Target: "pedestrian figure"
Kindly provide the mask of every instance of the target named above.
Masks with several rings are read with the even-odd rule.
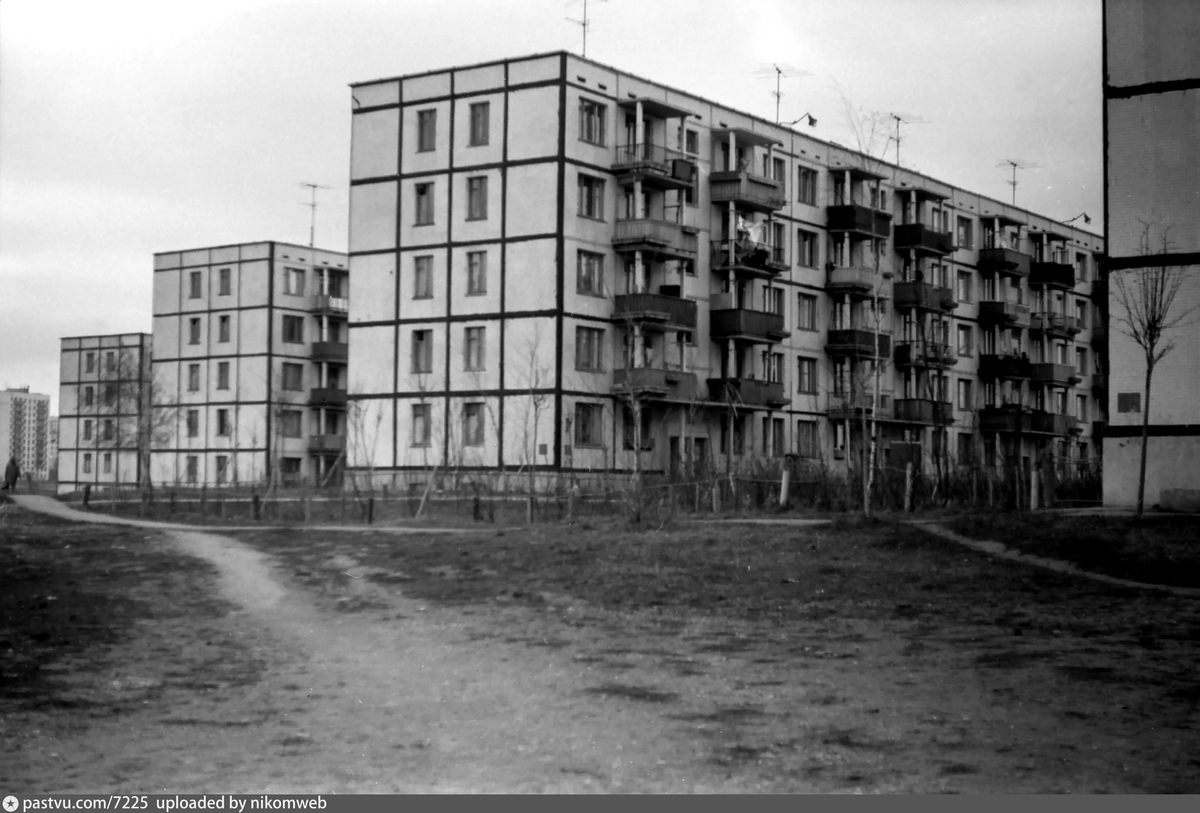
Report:
[[[20,470],[14,456],[10,458],[5,469],[3,490],[8,490],[14,493],[20,476]]]

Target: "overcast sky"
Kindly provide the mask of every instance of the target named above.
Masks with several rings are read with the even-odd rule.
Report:
[[[59,337],[151,330],[152,253],[269,239],[307,244],[309,233],[308,182],[332,186],[318,193],[316,245],[346,250],[350,118],[349,83],[538,52],[581,49],[582,0],[206,0],[200,3],[118,0],[6,0],[0,4],[0,386],[24,386],[52,395],[57,413]],[[814,135],[852,146],[843,105],[923,119],[902,129],[901,163],[973,191],[1011,200],[1011,168],[995,166],[1008,158],[1040,166],[1018,172],[1017,205],[1062,220],[1088,211],[1097,230],[1102,222],[1101,0],[590,0],[588,58],[774,120],[772,62],[804,75],[783,79],[780,118],[787,122],[809,112],[820,120]]]

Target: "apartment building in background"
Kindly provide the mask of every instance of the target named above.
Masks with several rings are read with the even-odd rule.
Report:
[[[49,448],[50,396],[29,391],[28,387],[0,389],[0,466],[6,466],[10,458],[15,458],[21,470],[23,481],[28,474],[39,480],[47,479],[50,467]]]
[[[267,241],[155,254],[154,260],[153,327],[154,421],[160,425],[151,456],[151,478],[155,484],[222,485],[272,482],[339,485],[346,437],[348,272],[346,254],[279,242]]]
[[[130,333],[61,338],[59,409],[57,443],[58,493],[78,492],[84,485],[133,488],[144,482],[148,471],[151,437],[149,417],[152,338],[147,333]]]
[[[1106,297],[1110,359],[1110,421],[1104,439],[1104,504],[1131,507],[1137,502],[1143,416],[1149,412],[1145,506],[1196,507],[1200,500],[1200,360],[1200,279],[1200,93],[1200,6],[1165,0],[1106,0],[1104,14],[1106,234],[1110,283]],[[1193,310],[1189,323],[1164,335],[1160,346],[1173,341],[1175,348],[1155,367],[1148,404],[1145,392],[1146,361],[1143,351],[1123,330],[1115,277],[1123,277],[1130,287],[1162,266],[1184,273],[1172,312],[1175,317]]]
[[[1064,476],[1099,465],[1094,424],[1105,419],[1104,335],[1095,300],[1105,242],[1091,232],[648,80],[566,53],[551,53],[353,84],[349,250],[357,293],[350,306],[349,342],[357,388],[352,396],[370,431],[351,447],[350,466],[386,477],[434,467],[487,471],[524,468],[582,472],[661,470],[699,461],[723,471],[786,454],[840,469],[861,458],[865,412],[879,420],[882,465],[930,472],[938,465],[980,465],[1015,472],[1050,460]]]

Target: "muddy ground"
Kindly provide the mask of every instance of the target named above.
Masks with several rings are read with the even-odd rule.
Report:
[[[1199,791],[1200,601],[1112,587],[989,558],[903,525],[813,528],[677,525],[635,532],[598,524],[448,535],[274,531],[215,536],[67,523],[3,505],[0,515],[0,790],[6,793],[125,792],[1185,792]]]

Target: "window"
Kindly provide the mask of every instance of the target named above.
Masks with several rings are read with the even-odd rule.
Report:
[[[959,357],[969,357],[973,355],[973,330],[971,325],[959,325],[957,329],[957,352]]]
[[[216,482],[218,485],[223,484],[227,481],[228,466],[229,458],[227,455],[217,455],[215,459],[216,469]]]
[[[301,459],[294,457],[282,457],[280,469],[284,480],[294,480],[298,478],[301,472]]]
[[[973,249],[973,223],[969,218],[963,217],[957,217],[957,236],[956,247],[962,249]]]
[[[430,445],[430,406],[426,404],[413,404],[411,410],[412,419],[411,438],[411,445],[415,447],[426,447]]]
[[[582,403],[577,403],[575,407],[575,445],[582,447],[596,447],[602,445],[602,406],[598,404]]]
[[[1080,422],[1087,422],[1088,418],[1088,404],[1087,397],[1081,394],[1076,396],[1076,416]]]
[[[415,183],[415,225],[432,225],[434,221],[434,183]]]
[[[797,376],[798,384],[798,392],[810,394],[816,394],[817,390],[817,374],[816,359],[801,357],[798,360],[798,372]]]
[[[89,352],[85,354],[85,371],[89,373],[94,372],[95,368],[95,352]]]
[[[112,453],[107,452],[103,454],[102,462],[103,460],[103,472],[107,474],[112,473]]]
[[[302,425],[302,412],[298,410],[284,410],[281,414],[281,428],[283,436],[289,438],[297,438],[301,437]]]
[[[581,174],[578,177],[578,212],[580,216],[597,219],[604,219],[604,179]]]
[[[796,450],[799,457],[806,458],[813,458],[817,457],[817,425],[816,421],[798,420],[796,427]]]
[[[968,411],[973,408],[972,393],[971,388],[972,382],[968,379],[959,379],[957,391],[957,409]]]
[[[106,356],[105,361],[106,371],[110,373],[115,372],[117,368],[116,361],[116,353],[112,351],[108,351],[105,355]]]
[[[797,326],[799,330],[813,331],[817,331],[817,297],[815,296],[802,293],[798,295],[798,303]]]
[[[189,273],[189,298],[194,299],[199,299],[202,295],[201,291],[202,281],[202,276],[200,271],[193,271]]]
[[[230,328],[231,320],[229,315],[222,315],[218,317],[218,342],[222,343],[226,343],[230,341]]]
[[[83,440],[92,440],[92,420],[86,419],[83,425]]]
[[[623,449],[628,450],[634,450],[636,445],[643,451],[652,451],[654,446],[652,436],[651,410],[647,408],[643,408],[640,413],[640,429],[635,419],[634,410],[625,404],[622,408],[622,418],[623,428],[622,435]]]
[[[229,411],[226,407],[217,410],[216,414],[217,420],[216,435],[226,437],[231,434],[231,428],[229,418]]]
[[[467,295],[482,295],[486,293],[487,289],[486,281],[487,277],[487,251],[477,251],[467,253]]]
[[[288,343],[304,343],[304,324],[303,317],[291,315],[284,315],[282,318],[282,326],[283,342]]]
[[[800,266],[811,268],[817,268],[818,262],[817,235],[813,233],[803,230],[797,230],[798,250],[798,256],[797,261]]]
[[[284,268],[283,272],[284,278],[284,288],[283,293],[289,295],[300,296],[304,294],[305,286],[305,272],[303,269],[291,268]]]
[[[697,131],[688,129],[685,134],[685,151],[690,154],[698,154],[699,150],[699,135]]]
[[[103,439],[107,441],[113,440],[115,436],[115,430],[114,421],[111,419],[105,419],[103,423]]]
[[[482,446],[484,442],[484,403],[465,403],[463,413],[463,443],[467,446]]]
[[[186,416],[186,427],[187,437],[192,438],[196,438],[199,434],[199,409],[188,409]]]
[[[781,183],[786,183],[786,164],[783,158],[772,158],[772,170],[771,179]]]
[[[230,362],[226,361],[222,361],[217,363],[217,390],[228,390],[230,387],[229,380],[230,382]]]
[[[1076,253],[1075,258],[1075,275],[1078,282],[1088,282],[1088,272],[1087,255],[1083,253]]]
[[[603,367],[603,361],[602,344],[604,333],[603,329],[576,327],[576,369],[584,371],[601,371]]]
[[[189,318],[189,344],[193,345],[197,345],[200,343],[201,321],[198,317]]]
[[[464,347],[464,369],[468,371],[480,371],[485,369],[485,327],[466,327],[464,332],[465,336]]]
[[[767,381],[773,383],[781,383],[783,379],[784,353],[770,353],[764,355],[765,376]]]
[[[583,294],[603,296],[603,267],[604,255],[592,252],[580,250],[577,256],[577,292]]]
[[[85,406],[92,406],[94,403],[94,388],[91,386],[86,386],[84,390],[84,398]]]
[[[957,271],[957,300],[961,303],[970,303],[972,300],[972,276],[970,271],[962,270]]]
[[[432,371],[432,330],[414,330],[412,334],[412,373],[427,373]]]
[[[467,220],[482,220],[487,219],[487,200],[488,178],[484,176],[468,177],[468,205]]]
[[[816,170],[804,167],[798,168],[797,192],[797,202],[815,206],[816,200],[817,178],[817,174]]]
[[[188,392],[198,392],[200,388],[200,364],[196,363],[188,364]]]
[[[432,298],[432,272],[433,256],[419,256],[414,259],[414,288],[413,299]]]
[[[1076,358],[1075,367],[1076,371],[1080,376],[1088,374],[1087,355],[1087,348],[1081,347],[1076,347]]]
[[[780,288],[768,287],[764,289],[764,300],[767,312],[783,316],[784,314],[784,291]]]
[[[587,99],[580,99],[579,116],[579,140],[599,146],[605,146],[606,122],[606,108],[603,104]]]
[[[282,389],[292,391],[300,391],[303,387],[303,364],[284,362],[282,365]]]
[[[92,453],[85,453],[83,457],[83,473],[92,473]]]
[[[219,271],[219,296],[226,296],[231,294],[231,268],[221,268]]]
[[[1088,302],[1084,300],[1076,300],[1076,317],[1078,325],[1081,329],[1087,329],[1088,325]]]
[[[423,152],[435,151],[436,147],[436,109],[418,110],[418,137],[417,152]]]
[[[1119,413],[1140,413],[1140,393],[1118,393],[1117,398],[1117,409]]]
[[[490,102],[471,103],[469,108],[470,116],[469,146],[480,146],[489,144],[489,128]]]
[[[105,407],[111,407],[115,405],[117,400],[117,388],[115,384],[105,384],[103,392],[103,401]]]
[[[197,455],[188,455],[186,458],[186,482],[190,484],[195,484],[198,480],[198,463],[199,459]]]
[[[957,457],[960,465],[968,465],[972,464],[974,458],[973,449],[973,439],[971,434],[967,433],[958,433],[958,440]]]

